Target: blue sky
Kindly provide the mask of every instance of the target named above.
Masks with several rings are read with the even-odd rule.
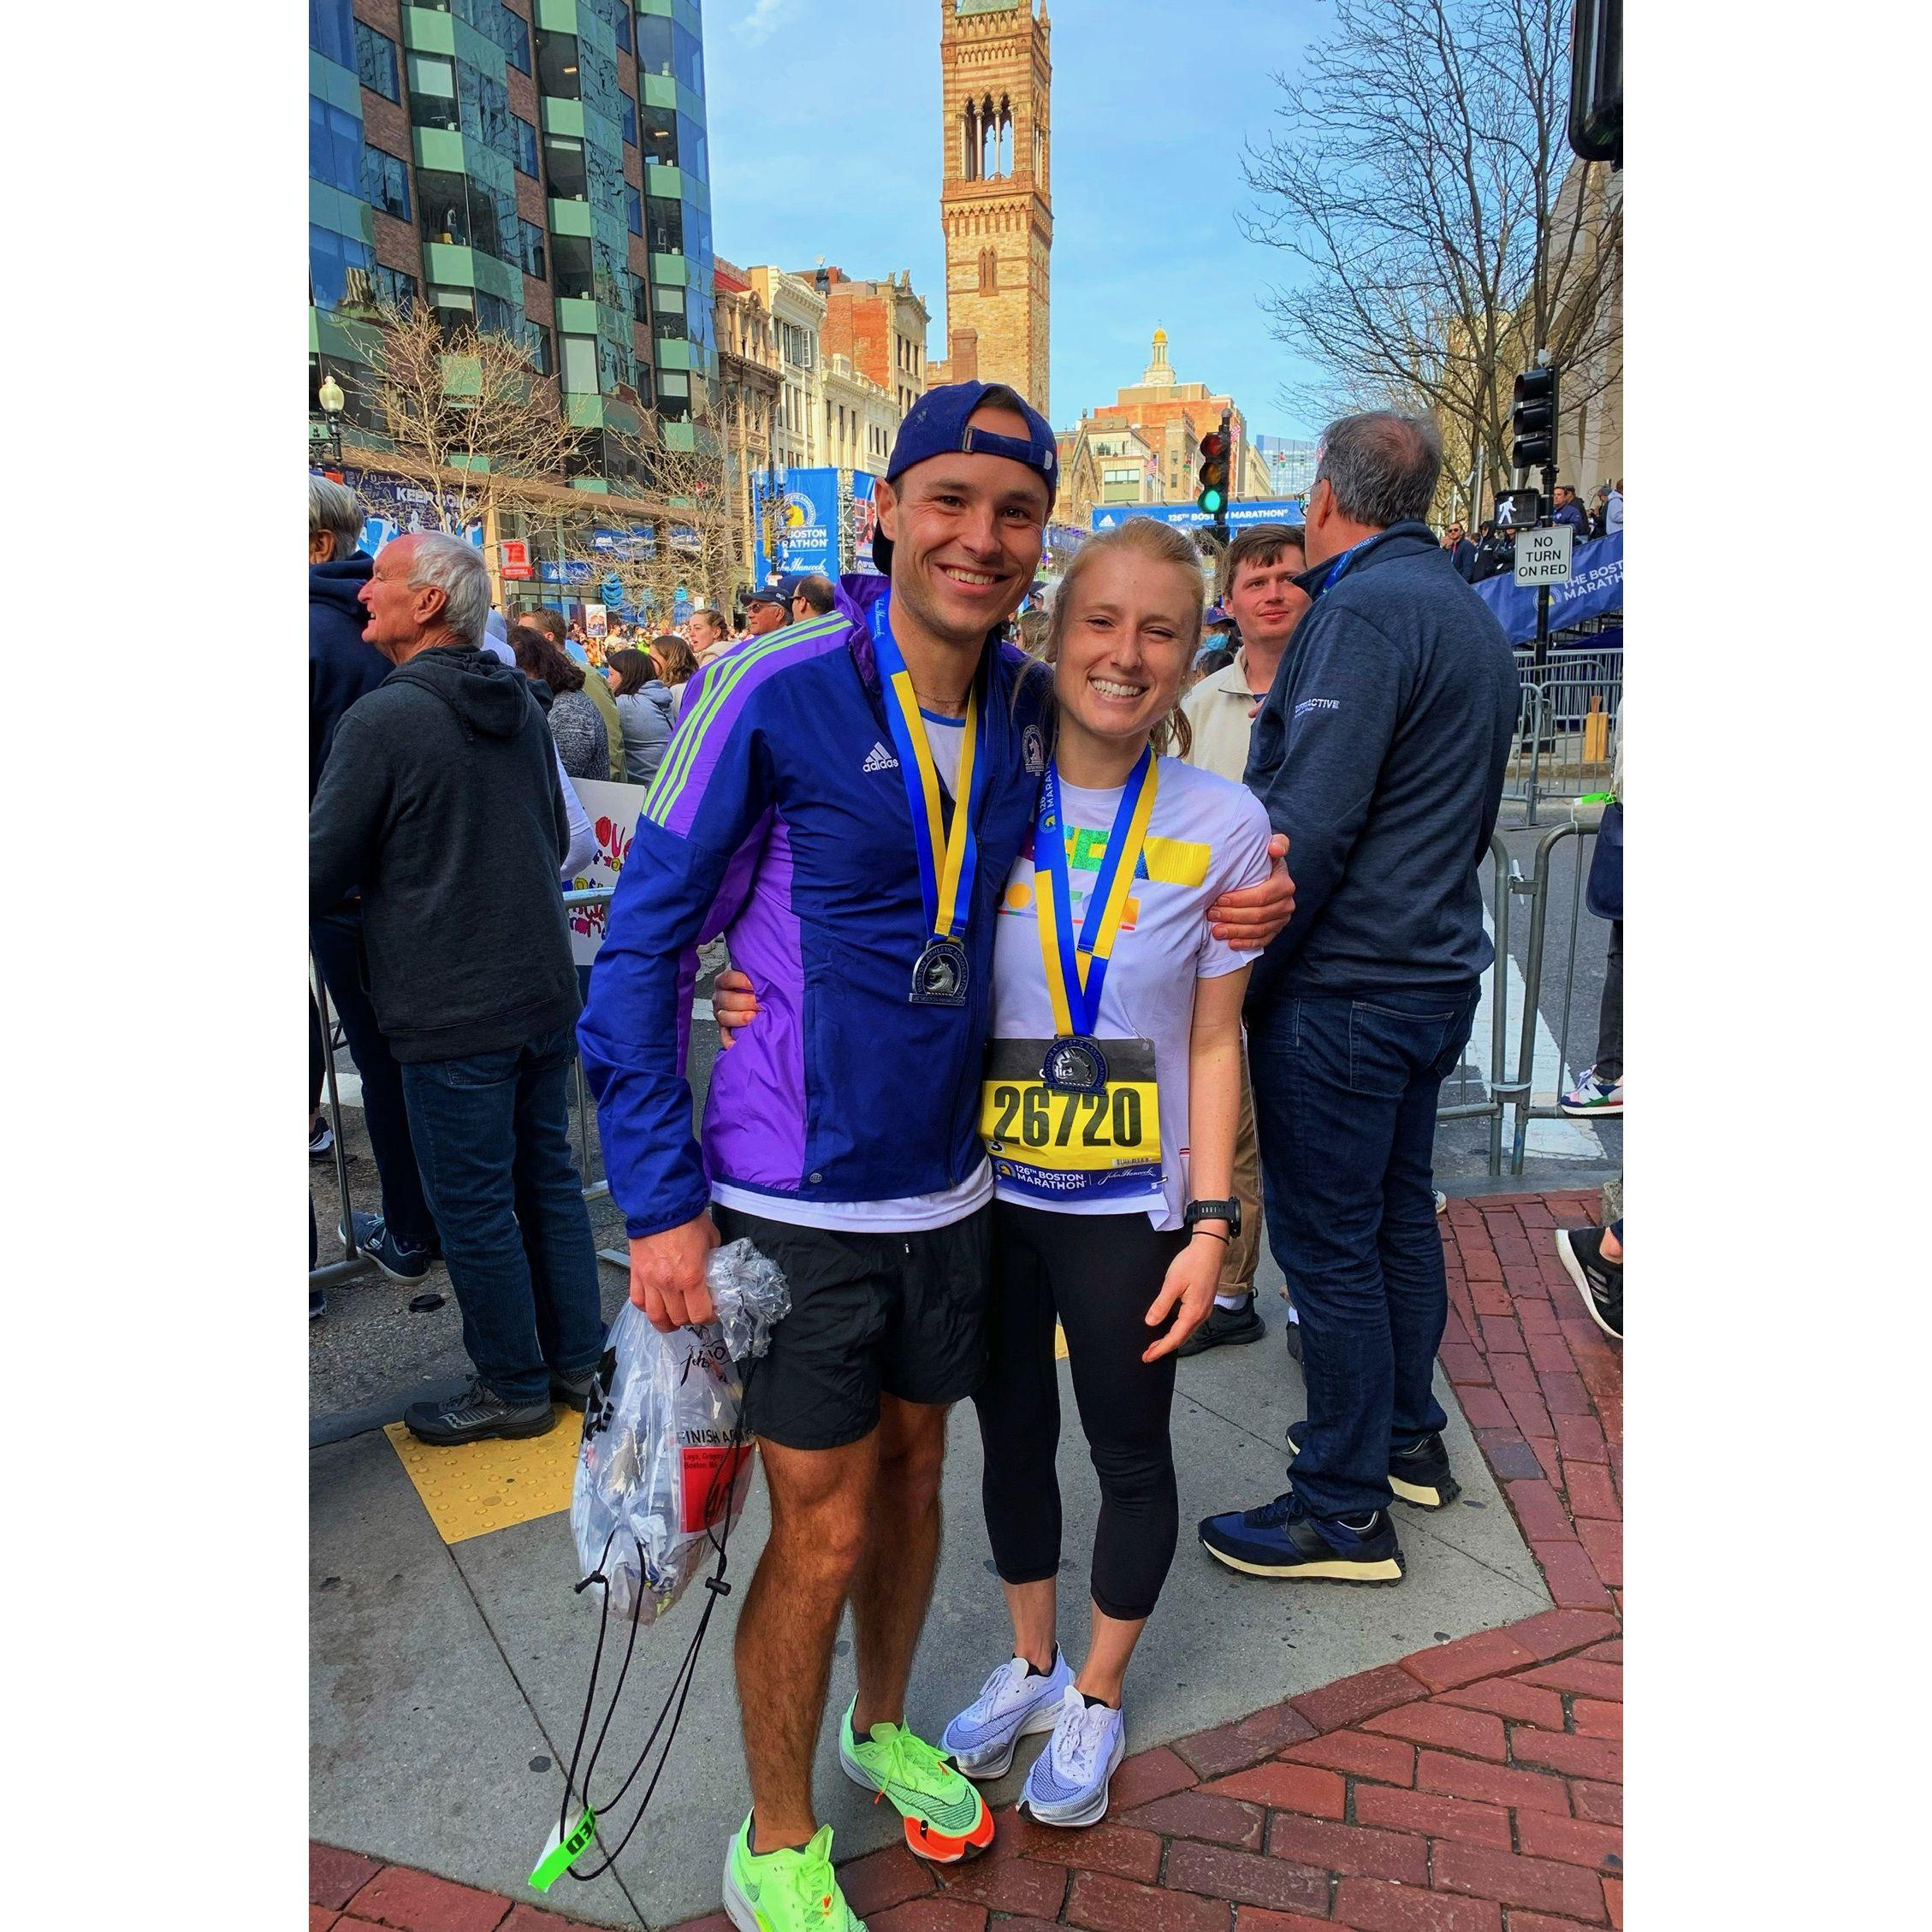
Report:
[[[1313,371],[1274,338],[1257,299],[1287,275],[1286,258],[1239,237],[1234,214],[1251,200],[1240,173],[1241,141],[1267,137],[1279,96],[1271,74],[1295,68],[1306,40],[1322,33],[1329,15],[1313,0],[1049,0],[1053,68],[1052,419],[1061,428],[1140,376],[1156,323],[1167,328],[1176,373],[1233,394],[1253,433],[1313,437],[1319,425],[1302,419],[1280,392]],[[714,245],[729,260],[809,269],[821,256],[858,277],[909,269],[933,317],[928,353],[944,355],[943,249],[939,224],[939,0],[703,0]]]

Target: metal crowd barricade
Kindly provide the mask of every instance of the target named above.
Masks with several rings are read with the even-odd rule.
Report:
[[[1557,1101],[1568,1069],[1580,1063],[1572,1056],[1570,1046],[1578,939],[1588,862],[1594,851],[1582,842],[1597,838],[1600,815],[1592,809],[1587,817],[1575,817],[1550,829],[1538,843],[1527,888],[1531,899],[1525,973],[1526,994],[1519,1046],[1519,1080],[1511,1086],[1509,1097],[1514,1113],[1509,1172],[1520,1175],[1523,1170],[1529,1122],[1562,1117]],[[1533,1092],[1534,1055],[1542,982],[1546,963],[1553,854],[1564,840],[1577,839],[1568,910],[1568,941],[1561,1015],[1556,1032],[1558,1093],[1541,1100]]]
[[[345,1251],[341,1260],[312,1266],[309,1271],[309,1288],[321,1290],[361,1275],[374,1266],[373,1259],[357,1245],[347,1167],[346,1145],[333,1043],[333,1017],[326,987],[311,952],[310,959],[311,987],[323,1042],[326,1099],[333,1140],[334,1159],[340,1206],[340,1227]]]
[[[590,1135],[591,1103],[580,1053],[573,1062],[572,1072],[578,1120],[578,1142],[583,1197],[586,1203],[609,1196],[608,1179],[590,1180]],[[567,914],[572,909],[608,907],[614,887],[567,889],[562,896]],[[630,1265],[628,1249],[601,1248],[597,1250],[599,1259],[627,1271]]]
[[[1614,757],[1622,692],[1622,646],[1594,647],[1585,643],[1550,651],[1540,675],[1535,671],[1532,652],[1519,650],[1514,654],[1524,683],[1516,735],[1506,774],[1502,797],[1526,806],[1526,824],[1537,825],[1540,803],[1548,799],[1572,799],[1608,788]]]
[[[1492,834],[1490,848],[1496,960],[1491,970],[1490,1060],[1486,1099],[1471,1099],[1471,1065],[1466,1058],[1458,1070],[1453,1090],[1446,1082],[1437,1111],[1437,1120],[1484,1118],[1489,1121],[1489,1171],[1493,1176],[1502,1172],[1502,1124],[1506,1109],[1517,1101],[1524,1080],[1509,1076],[1506,1064],[1508,1039],[1508,969],[1512,898],[1528,890],[1500,832]]]

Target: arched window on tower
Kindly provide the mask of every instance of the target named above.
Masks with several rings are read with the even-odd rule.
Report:
[[[997,294],[997,256],[993,249],[981,250],[979,258],[979,293],[983,295]]]
[[[998,129],[994,106],[990,96],[981,102],[980,127],[981,140],[981,166],[977,179],[993,179],[998,173]]]
[[[1000,104],[999,123],[999,173],[1003,179],[1012,176],[1014,163],[1012,118],[1009,101],[1003,97]]]
[[[963,109],[961,173],[969,181],[979,179],[981,147],[979,116],[975,104],[969,102]]]

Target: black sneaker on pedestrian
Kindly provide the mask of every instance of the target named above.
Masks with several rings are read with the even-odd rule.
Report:
[[[1602,1253],[1604,1230],[1593,1226],[1573,1230],[1558,1230],[1555,1238],[1559,1258],[1578,1289],[1592,1319],[1607,1335],[1621,1341],[1623,1336],[1623,1264],[1609,1260]]]
[[[328,1118],[323,1116],[317,1116],[311,1128],[311,1134],[309,1144],[309,1154],[311,1160],[323,1160],[332,1156],[335,1142],[333,1131]]]
[[[1319,1522],[1307,1514],[1291,1490],[1260,1508],[1203,1519],[1198,1528],[1201,1543],[1218,1561],[1245,1573],[1277,1578],[1389,1585],[1401,1582],[1405,1571],[1391,1519],[1386,1511],[1378,1510],[1354,1521]]]
[[[1255,1309],[1253,1295],[1250,1293],[1240,1308],[1231,1309],[1214,1305],[1206,1320],[1175,1352],[1181,1357],[1192,1356],[1218,1347],[1246,1344],[1259,1341],[1265,1334],[1265,1325]]]
[[[545,1434],[557,1425],[556,1409],[548,1399],[526,1405],[510,1405],[477,1377],[460,1396],[441,1402],[418,1402],[406,1408],[403,1419],[409,1431],[421,1441],[440,1446],[455,1446],[492,1438],[524,1438]]]
[[[431,1250],[405,1247],[387,1228],[383,1217],[356,1210],[353,1216],[357,1247],[371,1259],[381,1271],[394,1283],[413,1285],[426,1278],[431,1264]],[[347,1236],[339,1223],[337,1236],[346,1242]]]
[[[1286,1335],[1286,1346],[1289,1356],[1299,1364],[1303,1361],[1303,1341],[1300,1322],[1291,1319],[1287,1325]]]
[[[550,1376],[550,1393],[553,1400],[580,1413],[584,1411],[597,1372],[594,1366],[576,1377],[566,1377],[552,1369]]]
[[[1439,1433],[1432,1433],[1407,1451],[1391,1451],[1387,1477],[1396,1497],[1422,1509],[1443,1508],[1461,1494],[1451,1471],[1448,1453]],[[1290,1425],[1285,1435],[1291,1459],[1299,1455],[1301,1441],[1305,1440],[1307,1425],[1304,1419]]]

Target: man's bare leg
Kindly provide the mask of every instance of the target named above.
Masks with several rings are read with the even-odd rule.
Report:
[[[876,1475],[873,1485],[868,1532],[851,1587],[858,1692],[852,1720],[855,1736],[862,1739],[878,1722],[902,1723],[911,1662],[928,1607],[941,1541],[940,1478],[945,1447],[948,1408],[942,1405],[913,1404],[882,1395]]]
[[[812,1766],[825,1706],[833,1647],[842,1609],[860,1567],[882,1433],[876,1430],[859,1442],[830,1450],[796,1450],[759,1439],[772,1511],[772,1528],[744,1600],[737,1629],[734,1654],[747,1764],[753,1796],[753,1853],[804,1845],[817,1828],[811,1801]]]

